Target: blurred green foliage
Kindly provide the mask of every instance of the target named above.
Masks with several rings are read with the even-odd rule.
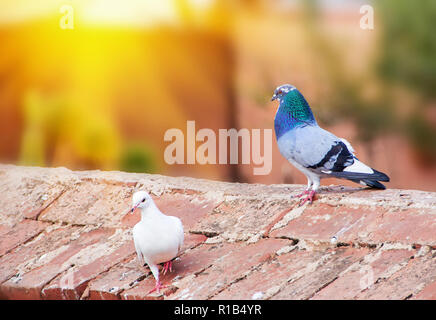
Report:
[[[316,0],[302,0],[304,11],[304,20],[306,33],[313,51],[317,56],[318,62],[322,65],[328,79],[329,95],[322,102],[322,107],[318,107],[315,103],[313,108],[318,108],[317,113],[322,122],[330,124],[346,119],[351,119],[357,126],[357,135],[360,140],[365,142],[369,142],[384,132],[395,127],[395,112],[392,106],[391,97],[386,91],[381,90],[382,94],[376,97],[369,99],[363,96],[362,91],[368,78],[367,76],[359,79],[351,79],[348,75],[348,70],[343,66],[341,51],[344,48],[333,45],[329,38],[324,35],[320,21],[322,21],[320,2]]]
[[[346,69],[342,67],[340,59],[340,48],[335,47],[323,34],[320,24],[320,3],[316,0],[301,0],[305,11],[305,29],[313,47],[329,78],[330,93],[319,113],[321,120],[326,123],[333,123],[349,117],[357,126],[359,140],[369,142],[384,132],[396,130],[405,135],[420,154],[430,160],[436,160],[436,127],[427,120],[425,109],[435,105],[431,103],[436,97],[436,37],[433,32],[436,28],[436,0],[426,0],[415,2],[407,0],[380,0],[374,2],[377,19],[375,28],[380,28],[379,49],[374,66],[374,70],[369,72],[369,77],[358,79],[350,79]],[[418,96],[416,105],[408,106],[411,110],[411,115],[400,118],[393,88],[399,85]],[[365,81],[371,81],[371,77],[377,81],[378,91],[376,95],[369,99],[362,96],[362,88],[366,85]]]
[[[374,3],[377,7],[376,11],[383,28],[380,41],[381,50],[382,54],[379,63],[379,74],[389,80],[400,81],[416,90],[421,92],[431,98],[436,98],[436,38],[435,34],[436,26],[436,1],[432,0],[408,1],[410,0],[379,0]]]
[[[420,153],[431,160],[436,160],[436,130],[435,125],[430,123],[426,116],[426,108],[435,107],[431,102],[436,98],[436,0],[422,0],[418,2],[403,0],[381,0],[376,2],[380,23],[384,26],[380,41],[381,55],[377,68],[380,76],[390,82],[403,84],[417,93],[421,95],[421,101],[414,106],[412,115],[405,120],[404,129],[409,139]]]
[[[409,136],[417,150],[422,155],[430,162],[434,162],[436,158],[436,131],[434,127],[430,124],[422,114],[417,113],[408,119],[406,127]]]
[[[156,152],[149,146],[142,143],[137,142],[127,144],[122,153],[120,161],[120,170],[128,172],[145,173],[154,173],[158,171]]]
[[[75,102],[66,95],[58,94],[44,94],[39,90],[30,90],[26,93],[23,103],[24,128],[21,140],[20,157],[19,163],[23,165],[54,166],[59,164],[76,167],[113,169],[116,165],[119,157],[120,140],[118,131],[113,122],[106,114]]]

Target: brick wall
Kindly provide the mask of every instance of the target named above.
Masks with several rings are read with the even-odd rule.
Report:
[[[154,175],[92,171],[73,172],[63,168],[39,168],[8,166],[2,165],[0,171],[0,298],[5,299],[344,299],[436,299],[436,193],[411,190],[396,190],[376,191],[337,186],[323,187],[316,201],[311,205],[298,206],[293,196],[304,186],[292,185],[264,185],[227,183],[187,178],[176,178]],[[127,214],[133,192],[140,189],[149,191],[162,212],[180,217],[185,227],[185,242],[182,255],[173,263],[174,271],[161,279],[168,287],[160,294],[147,294],[154,286],[154,280],[148,268],[137,264],[130,228],[139,220],[139,213]]]

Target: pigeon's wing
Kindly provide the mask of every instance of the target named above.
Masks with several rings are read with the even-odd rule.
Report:
[[[354,155],[348,149],[344,142],[331,133],[317,126],[304,126],[290,131],[280,138],[279,145],[281,152],[286,158],[290,158],[302,166],[320,174],[324,171],[341,171],[354,162]]]
[[[306,126],[295,130],[294,150],[292,152],[293,159],[301,165],[312,171],[321,175],[328,175],[349,180],[378,188],[383,188],[385,187],[377,181],[389,181],[389,177],[382,173],[371,168],[358,160],[354,154],[354,150],[348,141],[339,138],[327,131],[317,126]]]

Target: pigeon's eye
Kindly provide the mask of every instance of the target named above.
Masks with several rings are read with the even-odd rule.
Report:
[[[282,94],[284,92],[280,89],[278,92],[278,94]]]
[[[145,202],[146,198],[145,198],[141,201],[144,202]]]

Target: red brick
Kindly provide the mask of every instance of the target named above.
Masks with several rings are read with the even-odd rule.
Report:
[[[379,250],[376,252],[371,252],[367,263],[363,261],[356,267],[342,275],[332,283],[315,294],[312,299],[353,299],[361,292],[367,289],[367,286],[371,286],[384,273],[390,269],[394,269],[399,265],[407,262],[413,255],[415,251],[402,249],[400,250],[389,250],[385,251]]]
[[[0,243],[0,256],[1,256],[18,246],[25,242],[34,237],[44,230],[49,224],[42,222],[35,221],[26,219],[19,223],[13,227],[4,227],[2,231],[0,231],[1,242]]]
[[[89,300],[116,300],[120,298],[119,294],[123,291],[130,288],[134,283],[144,275],[143,268],[140,267],[135,254],[129,261],[113,267],[109,270],[91,281],[88,286],[89,288]]]
[[[213,233],[220,234],[230,237],[234,237],[234,240],[246,240],[262,231],[265,233],[271,228],[271,222],[278,217],[282,216],[284,211],[291,209],[291,202],[286,200],[268,202],[264,200],[250,199],[239,199],[221,203],[213,212],[205,217],[194,226],[192,230],[201,230]]]
[[[167,296],[177,290],[177,288],[173,286],[171,282],[174,278],[174,273],[176,269],[177,271],[176,261],[173,265],[173,273],[167,273],[166,275],[160,274],[160,281],[164,286],[159,293],[155,292],[151,293],[150,292],[155,286],[155,281],[154,277],[150,274],[143,280],[137,285],[134,288],[127,290],[120,295],[121,299],[126,300],[163,300]]]
[[[378,225],[371,225],[366,228],[371,232],[371,238],[373,242],[398,242],[412,244],[436,245],[436,218],[435,214],[421,209],[412,208],[411,209],[392,211],[385,214],[381,217]]]
[[[78,227],[69,228],[63,227],[50,231],[45,231],[35,239],[30,242],[20,246],[14,249],[0,258],[0,283],[2,283],[23,270],[17,269],[19,267],[27,262],[35,261],[43,255],[70,242],[70,237],[73,233],[79,231]],[[26,271],[25,265],[21,267]]]
[[[120,227],[124,226],[122,222],[123,218],[131,207],[131,201],[133,193],[133,187],[120,186],[116,185],[108,185],[102,192],[97,200],[82,217],[78,217],[81,221],[85,221],[89,224],[100,224],[109,227]]]
[[[417,294],[418,295],[412,297],[411,299],[424,300],[436,300],[436,280],[424,287],[424,289]]]
[[[365,206],[354,208],[344,206],[334,207],[325,204],[319,203],[305,209],[303,213],[298,217],[292,220],[284,227],[271,232],[271,236],[278,237],[287,237],[308,239],[329,242],[332,237],[336,236],[339,242],[344,242],[365,243],[374,244],[386,242],[398,242],[410,244],[424,244],[431,245],[436,244],[434,237],[436,233],[436,219],[434,219],[434,214],[426,213],[421,213],[416,209],[398,210],[388,209],[381,207],[367,207]]]
[[[128,257],[134,254],[134,246],[132,242],[128,241],[116,250],[99,257],[87,264],[76,266],[70,270],[59,275],[46,286],[42,291],[42,295],[43,299],[79,299],[85,290],[89,281],[97,277],[101,273],[105,272],[111,267],[126,259]],[[86,247],[83,252],[86,254]]]
[[[338,277],[340,273],[359,260],[368,253],[368,249],[342,248],[338,248],[333,250],[327,250],[328,256],[313,268],[309,268],[305,274],[299,278],[289,282],[272,298],[274,299],[309,299],[325,286],[334,281]]]
[[[271,236],[280,237],[290,237],[300,239],[308,239],[329,242],[331,238],[336,235],[340,241],[344,242],[354,240],[358,236],[353,232],[359,231],[359,227],[362,227],[361,221],[367,216],[373,216],[377,213],[375,210],[359,208],[360,209],[351,209],[344,207],[333,207],[329,205],[315,202],[312,206],[306,208],[300,216],[292,220],[284,227],[271,232]]]
[[[207,299],[214,296],[239,279],[245,276],[251,270],[265,262],[265,256],[273,254],[279,249],[290,242],[286,240],[276,239],[265,239],[253,244],[247,245],[242,242],[227,244],[223,246],[224,253],[216,254],[214,263],[206,270],[198,275],[191,281],[180,282],[180,286],[175,294],[169,297],[171,299]],[[177,282],[175,285],[178,286]]]
[[[65,190],[65,187],[59,184],[53,184],[47,183],[43,180],[35,179],[28,176],[17,176],[14,174],[2,176],[0,184],[0,221],[5,222],[11,225],[15,224],[27,217],[32,218],[36,218],[39,214],[44,209]]]
[[[40,214],[39,220],[55,222],[61,221],[63,222],[80,225],[89,224],[86,218],[88,211],[102,195],[106,185],[98,185],[88,182],[75,185],[62,194],[58,199],[51,204],[49,208]],[[95,220],[92,220],[91,224],[94,224]]]
[[[45,201],[38,205],[27,206],[25,210],[24,211],[24,218],[29,219],[37,220],[42,212],[45,210],[55,201],[62,195],[65,190],[66,189],[62,189],[58,190],[49,196],[45,196],[47,197]]]
[[[289,253],[278,256],[273,260],[262,265],[259,269],[255,270],[245,278],[233,284],[225,290],[213,297],[213,299],[222,299],[226,300],[239,299],[251,300],[254,294],[260,292],[264,295],[269,290],[273,288],[284,284],[290,276],[307,267],[306,266],[319,260],[325,253],[321,251],[294,250]]]
[[[57,254],[48,262],[21,275],[21,280],[17,281],[13,278],[1,284],[2,295],[7,297],[9,299],[41,299],[41,290],[46,284],[71,266],[65,264],[70,258],[84,249],[88,246],[104,240],[114,231],[112,230],[104,230],[100,229],[85,233],[82,233],[79,238],[66,245],[65,250],[61,250],[61,252]],[[51,247],[46,253],[48,254],[61,246]]]
[[[435,281],[436,277],[436,257],[431,257],[431,253],[424,256],[409,260],[408,264],[387,279],[382,279],[366,290],[356,296],[356,299],[387,299],[391,300],[404,299],[419,293],[422,289],[424,287]]]

